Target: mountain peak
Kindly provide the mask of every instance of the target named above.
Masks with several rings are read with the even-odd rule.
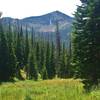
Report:
[[[53,11],[55,12],[51,12],[47,14],[40,16],[35,16],[29,17],[22,19],[5,18],[4,17],[2,21],[4,26],[7,27],[8,27],[9,23],[9,21],[12,26],[13,27],[17,26],[16,27],[22,26],[23,27],[23,31],[27,31],[25,29],[27,24],[28,32],[31,32],[32,28],[34,28],[35,33],[42,33],[46,35],[46,36],[51,33],[55,33],[56,29],[55,30],[56,26],[55,26],[57,21],[59,21],[59,30],[63,39],[66,38],[65,35],[68,36],[69,36],[69,32],[70,33],[73,20],[73,18],[59,11]]]
[[[63,13],[57,10],[50,13]]]
[[[56,10],[56,11],[51,12],[51,14],[63,15],[71,18],[71,17],[64,13],[60,11]],[[49,12],[49,14],[50,14],[50,13]]]
[[[49,29],[49,32],[53,30],[54,30],[56,22],[59,21],[61,29],[63,27],[65,30],[65,27],[70,27],[72,23],[73,19],[73,18],[57,10],[58,11],[54,11],[44,15],[40,16],[33,16],[22,19],[16,20],[18,19],[3,18],[3,22],[6,26],[9,22],[13,25],[14,25],[18,23],[22,25],[24,28],[26,24],[27,24],[27,25],[30,29],[30,31],[32,27],[34,27],[36,31],[43,32],[47,32]],[[44,31],[45,30],[47,31]]]

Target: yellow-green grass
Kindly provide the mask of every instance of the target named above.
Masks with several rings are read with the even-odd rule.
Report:
[[[81,80],[68,79],[64,80],[66,79],[54,79],[54,80],[38,81],[37,82],[33,81],[28,81],[30,80],[25,81],[21,81],[13,83],[4,83],[0,85],[0,100],[100,100],[100,90],[95,90],[90,93],[88,93],[88,94],[84,92],[83,85],[80,81]]]

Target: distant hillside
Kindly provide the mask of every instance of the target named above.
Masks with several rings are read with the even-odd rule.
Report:
[[[4,26],[8,26],[9,22],[10,22],[13,27],[18,27],[19,24],[21,26],[22,24],[23,30],[26,28],[26,24],[27,25],[29,33],[30,31],[31,33],[32,28],[34,29],[35,33],[42,33],[46,34],[51,33],[55,33],[56,27],[56,21],[60,22],[59,23],[59,28],[61,36],[63,40],[68,40],[69,34],[71,32],[71,28],[73,20],[73,18],[63,13],[58,11],[56,11],[40,16],[35,16],[29,17],[22,19],[15,19],[7,17],[3,18],[2,19],[3,24]]]

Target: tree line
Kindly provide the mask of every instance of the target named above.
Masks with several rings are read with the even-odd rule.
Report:
[[[4,29],[5,30],[2,24],[2,19],[0,19],[0,81],[12,81],[16,78],[20,80],[29,79],[38,80],[40,76],[41,79],[52,79],[56,77],[64,78],[68,77],[67,61],[68,59],[68,51],[64,42],[62,43],[61,44],[59,29],[59,25],[57,21],[56,26],[55,34],[56,34],[55,42],[52,40],[49,39],[53,37],[51,36],[50,38],[49,34],[46,40],[45,36],[42,36],[43,34],[37,37],[35,33],[33,27],[31,33],[28,32],[27,24],[25,29],[23,32],[23,28],[22,25],[18,26],[18,31],[13,31],[10,22],[5,33]]]

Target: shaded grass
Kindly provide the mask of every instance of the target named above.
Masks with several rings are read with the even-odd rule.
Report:
[[[0,100],[100,100],[100,92],[99,88],[98,90],[91,91],[93,92],[87,94],[84,92],[83,85],[80,81],[81,80],[65,79],[67,80],[61,79],[56,79],[54,80],[38,81],[37,82],[33,81],[28,81],[30,80],[25,81],[21,81],[13,83],[4,83],[1,85],[0,86]]]

